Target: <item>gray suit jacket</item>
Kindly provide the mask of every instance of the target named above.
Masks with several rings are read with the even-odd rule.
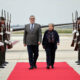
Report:
[[[39,44],[37,43],[42,41],[42,37],[41,26],[40,25],[35,23],[34,26],[34,28],[32,32],[30,29],[30,24],[25,25],[24,36],[23,40],[24,44],[31,45],[37,45]]]

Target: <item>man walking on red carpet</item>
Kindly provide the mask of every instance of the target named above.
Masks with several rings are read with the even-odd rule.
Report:
[[[35,16],[33,15],[31,15],[29,19],[30,19],[30,24],[25,25],[24,36],[23,43],[24,41],[24,46],[27,46],[29,58],[30,68],[28,69],[32,69],[37,68],[36,63],[38,56],[39,52],[38,54],[39,50],[38,48],[41,43],[42,39],[41,26],[39,24],[35,23]]]

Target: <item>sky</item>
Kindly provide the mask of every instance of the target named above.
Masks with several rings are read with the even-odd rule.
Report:
[[[58,24],[63,23],[68,23],[72,22],[72,12],[75,14],[76,9],[79,13],[80,16],[80,0],[0,0],[0,13],[2,9],[6,10],[7,12],[11,13],[12,17],[12,23],[10,24],[15,25],[19,25],[17,24],[22,25],[29,23],[29,16],[31,15],[35,15],[36,19],[36,23],[38,23],[42,25],[46,25],[50,23]]]

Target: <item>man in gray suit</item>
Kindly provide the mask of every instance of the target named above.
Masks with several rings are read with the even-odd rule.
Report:
[[[24,36],[23,43],[24,41],[24,46],[28,46],[27,47],[29,58],[30,68],[28,69],[32,69],[37,68],[36,63],[39,53],[38,54],[39,50],[38,48],[41,43],[42,39],[41,26],[39,24],[35,23],[35,16],[33,15],[31,15],[29,19],[30,19],[30,24],[25,25]]]

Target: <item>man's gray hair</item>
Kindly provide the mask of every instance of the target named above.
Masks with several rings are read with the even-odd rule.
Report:
[[[31,17],[35,18],[35,16],[34,15],[30,15],[29,19],[30,18],[33,18]]]

